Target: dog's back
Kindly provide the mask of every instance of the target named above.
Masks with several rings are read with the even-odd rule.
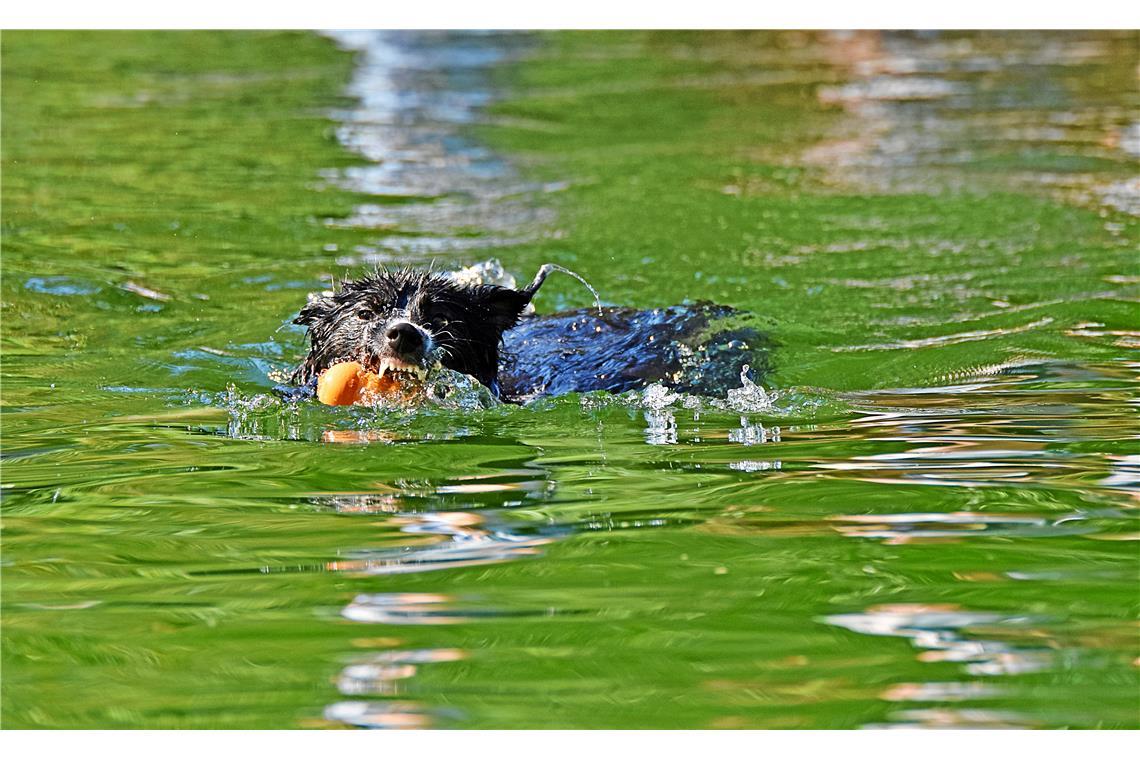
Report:
[[[503,398],[524,401],[538,396],[601,390],[617,393],[660,383],[672,389],[716,397],[739,385],[742,368],[749,364],[757,374],[764,374],[768,366],[768,339],[751,328],[718,328],[717,323],[736,314],[731,308],[703,303],[691,306],[677,306],[643,311],[627,308],[583,309],[548,315],[523,317],[516,327],[504,334],[504,349],[499,377]]]

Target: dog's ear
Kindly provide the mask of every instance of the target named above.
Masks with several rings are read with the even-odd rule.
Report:
[[[516,325],[521,315],[531,300],[532,293],[507,288],[495,286],[484,294],[483,304],[489,315],[490,321],[499,329],[503,331],[508,330]]]
[[[292,323],[307,326],[311,326],[329,314],[334,305],[330,293],[309,293],[306,306],[302,308]]]

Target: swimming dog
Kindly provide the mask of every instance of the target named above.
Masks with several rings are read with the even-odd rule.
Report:
[[[340,361],[357,361],[369,371],[403,381],[420,382],[437,365],[471,376],[502,400],[520,402],[542,395],[601,390],[620,392],[658,382],[679,390],[716,394],[738,384],[743,364],[762,372],[767,362],[763,336],[750,329],[711,331],[712,322],[735,314],[731,308],[705,303],[644,311],[625,308],[582,309],[543,316],[526,314],[528,305],[551,271],[569,271],[546,263],[527,286],[520,289],[489,284],[463,283],[446,274],[409,269],[383,270],[341,284],[335,291],[312,294],[293,322],[307,327],[309,353],[291,375],[291,381],[310,392],[286,394],[293,398],[309,396],[321,372]]]

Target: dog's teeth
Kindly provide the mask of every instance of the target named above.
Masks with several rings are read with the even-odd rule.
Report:
[[[377,373],[382,379],[385,375],[392,377],[417,378],[421,380],[425,380],[429,372],[428,368],[412,365],[395,358],[380,358]]]

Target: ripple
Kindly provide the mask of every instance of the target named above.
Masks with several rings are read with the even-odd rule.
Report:
[[[409,546],[388,550],[358,550],[349,553],[347,559],[330,563],[329,568],[335,571],[379,575],[414,573],[491,564],[539,556],[542,547],[557,539],[552,535],[532,535],[517,533],[511,524],[496,527],[490,524],[492,517],[486,513],[454,512],[404,516],[391,521],[407,534],[446,537],[447,541],[424,546]]]
[[[434,712],[417,702],[395,701],[343,701],[329,705],[324,712],[324,717],[329,720],[363,728],[378,729],[420,729],[429,728],[434,722]]]
[[[909,349],[952,345],[983,340],[994,337],[1003,336],[1026,332],[1052,324],[1054,320],[1049,316],[1020,326],[970,331],[926,338],[849,346],[838,346],[831,350],[838,352],[854,352]]]
[[[900,711],[892,715],[896,722],[885,724],[868,724],[865,728],[876,729],[1024,729],[1037,727],[1037,723],[1019,712],[1007,710],[941,708]]]
[[[972,512],[953,513],[842,515],[830,518],[838,532],[850,537],[883,539],[886,544],[901,544],[927,540],[959,539],[965,536],[1008,537],[1052,537],[1093,533],[1100,529],[1097,525],[1087,521],[1095,515],[1073,513],[1054,518],[1025,515],[1008,515]],[[1106,511],[1094,516],[1120,516],[1118,511]]]
[[[827,616],[823,622],[866,635],[908,638],[915,647],[926,650],[917,656],[920,662],[946,662],[965,663],[964,670],[971,675],[1012,675],[1045,671],[1053,666],[1057,654],[1045,648],[1018,646],[996,638],[971,635],[972,629],[979,628],[989,631],[1016,635],[1036,622],[1033,618],[964,609],[951,605],[923,604],[897,604],[871,607],[862,612]]]
[[[880,695],[881,699],[892,702],[952,702],[999,698],[1007,693],[1003,690],[986,682],[929,682],[927,683],[902,683],[891,686]]]
[[[1108,105],[1093,92],[1041,86],[1047,80],[1078,76],[1077,71],[1097,70],[1109,78],[1113,62],[1135,58],[1135,44],[1124,35],[1093,39],[1078,32],[962,36],[871,32],[831,32],[825,55],[845,78],[843,85],[824,84],[816,90],[821,105],[842,108],[846,114],[823,140],[804,151],[803,162],[820,167],[832,182],[876,192],[915,193],[991,189],[998,185],[1017,190],[1029,189],[1130,214],[1139,214],[1135,178],[1104,184],[1103,175],[1131,167],[1129,159],[1135,156],[1136,128],[1134,112]]]
[[[347,218],[326,220],[330,226],[372,229],[388,233],[373,246],[358,247],[356,255],[337,257],[341,264],[408,262],[412,258],[455,254],[474,249],[522,244],[550,227],[556,219],[552,211],[542,205],[541,197],[559,184],[523,181],[506,159],[471,139],[467,129],[497,97],[489,69],[520,56],[532,45],[529,35],[518,33],[457,34],[444,32],[340,31],[326,33],[340,45],[359,55],[347,93],[358,101],[355,107],[332,114],[340,123],[336,137],[349,150],[367,160],[367,164],[324,172],[325,179],[343,188],[375,198],[378,202],[359,204]]]
[[[1098,194],[1104,204],[1119,211],[1135,216],[1140,216],[1140,177],[1136,177],[1109,184],[1098,189]]]
[[[559,613],[553,609],[512,610],[497,608],[482,608],[471,606],[457,606],[457,599],[447,594],[413,593],[362,594],[355,597],[341,612],[343,618],[356,622],[395,625],[450,625],[508,618],[552,617]]]
[[[27,290],[38,293],[51,295],[74,296],[92,295],[101,292],[102,288],[92,283],[65,276],[49,276],[47,277],[32,277],[25,281],[24,286]]]
[[[419,650],[392,650],[379,652],[357,660],[343,669],[336,680],[338,690],[345,696],[393,696],[400,692],[402,682],[416,675],[420,665],[444,662],[452,662],[464,659],[469,655],[464,651],[457,649],[423,649]]]

